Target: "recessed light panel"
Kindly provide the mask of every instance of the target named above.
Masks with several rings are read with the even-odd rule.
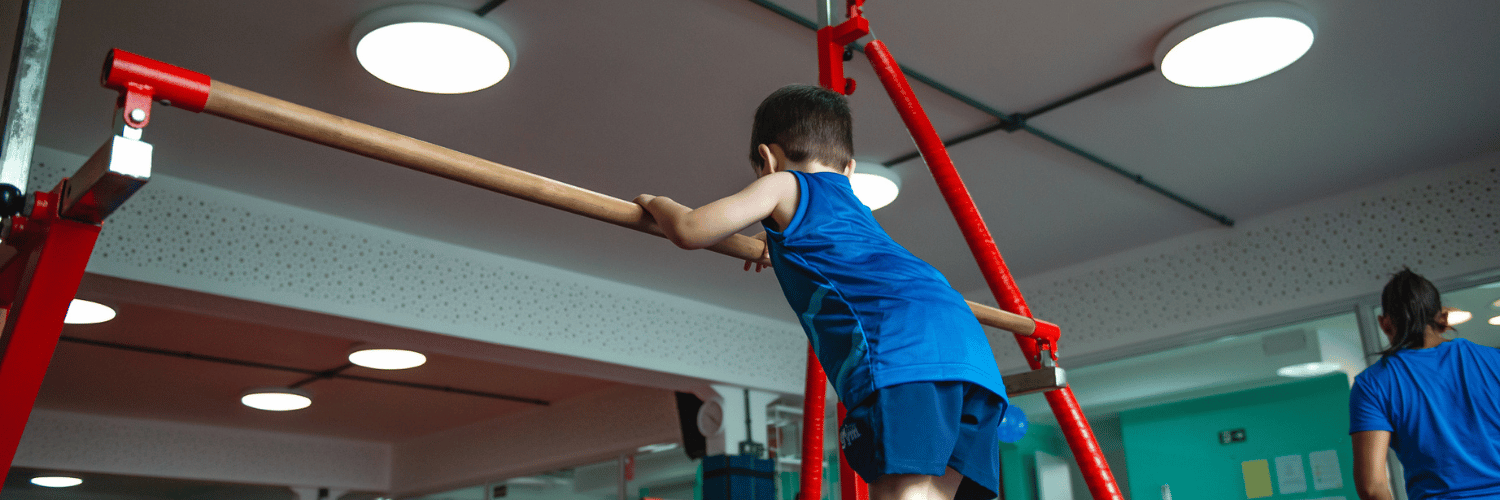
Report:
[[[426,360],[425,355],[412,351],[400,349],[363,349],[350,353],[348,358],[351,363],[365,367],[386,370],[394,370],[407,369],[422,365]]]
[[[1461,310],[1454,310],[1447,313],[1447,321],[1450,326],[1464,323],[1472,319],[1472,313]]]
[[[1277,373],[1279,376],[1295,378],[1304,378],[1317,376],[1330,373],[1337,371],[1341,368],[1338,364],[1326,362],[1312,362],[1288,366],[1278,369]]]
[[[882,164],[873,162],[858,161],[854,172],[850,177],[851,186],[857,198],[872,211],[882,208],[895,200],[900,192],[900,177],[894,170]]]
[[[368,72],[387,83],[416,91],[444,94],[467,93],[490,87],[505,77],[514,65],[514,49],[509,37],[495,24],[470,12],[450,7],[424,4],[406,4],[376,10],[360,20],[351,34],[351,42],[357,59]]]
[[[254,408],[267,411],[289,411],[307,408],[311,403],[310,394],[300,389],[284,388],[263,388],[248,391],[241,397],[242,404]]]
[[[53,488],[59,488],[77,486],[83,482],[80,478],[64,476],[41,476],[32,478],[30,482],[35,485]]]
[[[70,304],[64,320],[64,324],[94,324],[108,321],[116,317],[116,312],[111,308],[102,304],[84,300],[74,299]]]
[[[1180,85],[1191,87],[1214,87],[1234,85],[1254,80],[1278,71],[1299,59],[1309,50],[1315,37],[1315,25],[1310,14],[1295,5],[1279,2],[1246,2],[1212,10],[1191,18],[1170,31],[1159,44],[1156,57],[1157,65],[1165,78]]]

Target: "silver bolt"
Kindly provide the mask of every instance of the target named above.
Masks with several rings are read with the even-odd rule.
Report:
[[[137,108],[130,111],[130,117],[132,121],[138,122],[143,121],[146,117],[146,111],[140,108]]]

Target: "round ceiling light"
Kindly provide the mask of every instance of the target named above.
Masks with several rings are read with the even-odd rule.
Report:
[[[1472,319],[1472,313],[1462,310],[1452,310],[1447,313],[1447,321],[1450,326],[1458,325],[1466,322]]]
[[[857,161],[855,171],[850,177],[850,183],[857,198],[871,210],[877,210],[891,203],[899,194],[901,182],[900,176],[892,169],[882,164],[874,162]]]
[[[116,317],[116,312],[110,307],[94,302],[77,299],[73,299],[70,304],[64,320],[64,324],[94,324],[108,321]]]
[[[1338,364],[1326,362],[1312,362],[1287,366],[1277,370],[1277,374],[1282,377],[1301,378],[1311,377],[1331,373],[1337,371],[1341,368]]]
[[[1500,316],[1496,316],[1491,318],[1487,321],[1488,324],[1493,325],[1500,326]]]
[[[310,393],[306,390],[282,387],[269,387],[249,390],[242,395],[241,403],[249,407],[267,411],[289,411],[307,408],[312,402]]]
[[[490,87],[505,77],[515,64],[515,51],[513,42],[499,26],[469,11],[445,6],[426,4],[405,4],[375,10],[360,19],[351,33],[350,43],[360,64],[374,76],[392,85],[423,92],[445,94],[467,93]]]
[[[76,486],[83,482],[80,478],[64,476],[39,476],[31,479],[30,483],[40,486],[52,488],[60,488]]]
[[[1315,37],[1316,23],[1312,15],[1300,7],[1289,3],[1273,1],[1257,1],[1231,4],[1199,14],[1174,27],[1159,43],[1155,55],[1155,64],[1169,81],[1188,87],[1216,87],[1240,84],[1271,74],[1291,64],[1307,52]]]
[[[426,356],[417,352],[400,349],[387,349],[368,348],[357,350],[349,354],[348,359],[351,363],[365,367],[384,370],[396,370],[407,369],[420,366],[426,362]]]

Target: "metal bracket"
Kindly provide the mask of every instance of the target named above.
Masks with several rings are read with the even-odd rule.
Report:
[[[61,195],[60,217],[85,223],[100,224],[148,181],[151,174],[153,148],[151,144],[121,136],[114,136],[97,150],[94,154],[72,177],[65,181]]]
[[[101,85],[121,92],[116,106],[126,127],[120,133],[130,139],[139,139],[139,130],[150,122],[152,101],[160,101],[165,104],[201,113],[207,101],[211,80],[208,76],[117,49],[112,49],[106,60],[101,78]]]
[[[1066,375],[1064,369],[1054,366],[1002,377],[1008,394],[1012,397],[1021,395],[1055,390],[1067,387]]]
[[[1033,318],[1035,324],[1035,328],[1030,337],[1034,339],[1037,343],[1040,358],[1039,360],[1043,366],[1054,366],[1057,359],[1057,343],[1060,337],[1060,327],[1053,323]]]
[[[840,24],[833,26],[830,19],[827,25],[817,30],[817,37],[820,74],[819,82],[821,86],[846,95],[854,93],[856,85],[854,79],[844,77],[843,65],[846,47],[870,33],[868,20],[863,17],[861,11],[863,0],[847,0],[847,12],[849,19]]]

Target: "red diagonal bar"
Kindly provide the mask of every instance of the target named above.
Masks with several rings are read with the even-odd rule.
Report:
[[[9,243],[16,245],[19,251],[6,265],[4,276],[18,278],[0,286],[15,287],[12,301],[6,305],[3,330],[0,334],[0,458],[8,472],[62,330],[64,317],[80,283],[101,226],[57,218],[57,193],[38,192],[31,221],[15,216]],[[17,227],[18,222],[24,223],[25,229]]]
[[[912,136],[957,221],[989,287],[1003,310],[1030,317],[1031,313],[1002,259],[993,239],[949,157],[940,137],[933,128],[896,62],[882,42],[875,40],[866,45],[865,52]],[[1078,462],[1094,499],[1124,499],[1070,387],[1046,393],[1047,399]],[[1036,340],[1016,334],[1016,339],[1033,370],[1042,367]]]

